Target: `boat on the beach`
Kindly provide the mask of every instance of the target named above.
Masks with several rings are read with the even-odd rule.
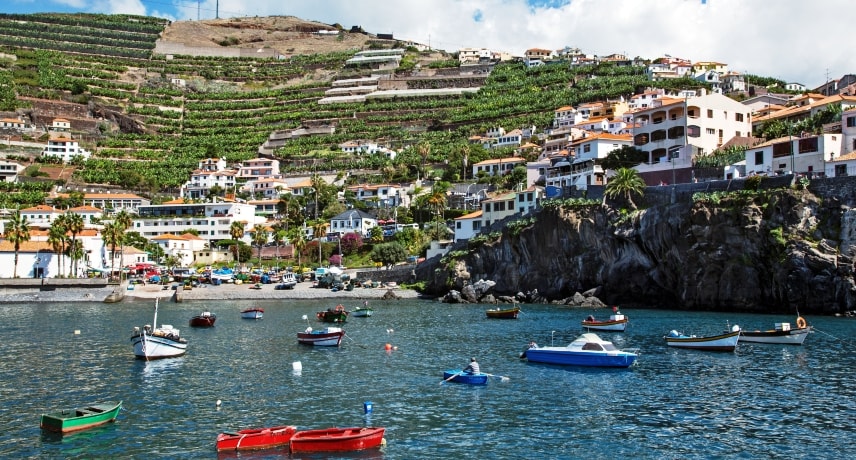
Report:
[[[257,307],[253,307],[241,311],[241,317],[245,319],[263,319],[264,309]]]
[[[131,340],[135,356],[139,359],[145,359],[147,360],[176,357],[185,354],[187,346],[187,340],[180,337],[180,331],[170,325],[164,324],[157,328],[158,298],[156,298],[154,317],[152,325],[145,325],[142,329],[138,327],[134,327]]]
[[[563,365],[569,365],[599,367],[618,367],[625,368],[634,364],[638,356],[638,350],[632,349],[621,350],[615,347],[613,343],[602,339],[594,333],[584,333],[568,345],[563,347],[550,346],[540,347],[534,343],[530,343],[529,347],[521,356],[530,362]]]
[[[323,322],[336,323],[341,323],[345,322],[349,314],[350,313],[344,309],[346,308],[340,304],[335,307],[322,311],[316,313],[317,319]]]
[[[687,335],[675,330],[670,331],[668,335],[664,337],[668,346],[691,349],[713,351],[722,351],[733,352],[737,345],[741,333],[739,327],[735,325],[731,331],[722,334],[710,336],[703,336]]]
[[[808,326],[804,318],[797,316],[796,323],[797,328],[792,328],[790,323],[775,323],[773,330],[755,330],[753,331],[741,329],[740,333],[739,342],[765,343],[768,344],[779,344],[802,345],[808,335],[811,331],[811,326]]]
[[[448,370],[444,371],[443,376],[444,382],[452,382],[473,385],[486,385],[488,380],[489,375],[485,373],[467,373],[460,369],[456,369],[454,370]]]
[[[287,446],[293,436],[296,432],[296,427],[292,426],[276,426],[272,427],[241,430],[233,433],[227,432],[219,434],[216,439],[216,449],[218,452],[229,451],[239,451],[267,449],[282,446]]]
[[[486,310],[486,315],[488,318],[503,319],[516,319],[521,311],[519,307],[515,307],[511,308],[501,309],[499,308]]]
[[[290,449],[291,453],[356,451],[380,447],[384,443],[383,435],[386,428],[380,427],[350,427],[348,428],[333,428],[299,431],[293,435],[290,441]]]
[[[617,308],[610,316],[608,320],[598,320],[592,315],[590,315],[580,323],[585,330],[593,330],[617,332],[622,332],[626,330],[629,320],[626,316],[617,311]]]
[[[220,282],[230,282],[234,281],[235,274],[233,270],[225,267],[217,269],[211,271],[209,276],[212,281],[217,280]]]
[[[327,327],[321,330],[314,330],[309,326],[305,331],[297,334],[299,343],[308,345],[319,346],[339,346],[345,333],[341,328],[335,327]]]
[[[63,409],[59,411],[42,414],[40,418],[40,427],[44,430],[59,433],[69,433],[84,430],[108,423],[113,422],[117,417],[121,409],[122,402],[108,402],[88,405],[81,408],[71,409]]]
[[[204,311],[198,315],[194,316],[190,319],[189,324],[192,327],[213,327],[215,323],[216,319],[216,315],[208,311]]]
[[[281,274],[281,278],[279,283],[275,285],[275,290],[286,290],[295,289],[297,282],[296,278],[294,274],[289,272]]]

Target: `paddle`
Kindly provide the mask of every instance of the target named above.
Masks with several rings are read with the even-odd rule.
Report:
[[[464,371],[459,371],[448,378],[440,382],[440,386],[441,385],[453,379],[457,376],[462,374],[463,372]]]
[[[485,375],[487,375],[491,377],[496,377],[500,378],[502,382],[506,382],[510,380],[510,378],[509,377],[496,375],[485,373]]]

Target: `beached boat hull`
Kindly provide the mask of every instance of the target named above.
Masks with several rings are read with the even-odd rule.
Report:
[[[330,327],[319,331],[302,332],[297,334],[299,343],[307,345],[318,346],[339,346],[345,333],[341,328],[334,328]]]
[[[371,317],[373,314],[373,309],[371,308],[367,308],[357,307],[355,310],[350,313],[350,316],[359,317]]]
[[[40,427],[44,430],[59,433],[69,433],[84,430],[115,421],[121,409],[122,401],[117,403],[109,402],[91,405],[76,409],[65,409],[58,412],[42,414],[40,420]]]
[[[768,344],[777,344],[802,345],[810,331],[810,327],[794,329],[786,331],[778,330],[756,331],[750,331],[742,330],[739,338],[739,342],[763,343]]]
[[[355,451],[381,447],[385,428],[369,427],[353,427],[351,428],[333,428],[314,430],[299,431],[291,438],[290,449],[292,453],[351,451]]]
[[[218,452],[229,451],[236,451],[257,450],[266,449],[288,445],[291,439],[296,432],[296,427],[292,426],[278,426],[275,427],[241,430],[235,433],[222,433],[217,436],[216,443],[216,448]]]
[[[189,324],[192,327],[213,327],[215,323],[216,319],[216,315],[207,312],[196,316],[190,319]]]
[[[733,352],[737,345],[741,331],[738,330],[715,336],[703,337],[694,337],[682,335],[678,336],[666,336],[665,339],[668,346],[691,349],[713,351],[720,351]]]
[[[241,311],[241,317],[245,319],[263,319],[264,310],[259,308],[255,308],[253,309],[249,309]]]
[[[515,307],[510,309],[501,309],[487,310],[485,315],[489,318],[500,319],[517,319],[520,309]]]
[[[445,370],[443,376],[444,381],[474,385],[486,385],[488,380],[488,375],[483,373],[470,374],[464,373],[459,369],[455,370]]]

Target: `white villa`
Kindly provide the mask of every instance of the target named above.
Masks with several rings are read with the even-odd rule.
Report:
[[[472,177],[477,177],[479,173],[483,172],[490,176],[499,175],[503,175],[513,170],[515,166],[521,165],[525,165],[526,161],[524,158],[514,157],[508,157],[506,158],[485,160],[472,165]]]
[[[138,217],[134,219],[131,230],[139,232],[142,236],[150,240],[159,235],[172,234],[182,234],[191,228],[199,231],[199,237],[209,242],[213,242],[225,239],[231,239],[230,229],[232,222],[237,221],[243,224],[245,232],[243,241],[249,243],[248,230],[257,224],[262,224],[267,220],[262,216],[255,216],[256,207],[249,204],[226,202],[190,204],[186,203],[182,200],[177,200],[166,204],[142,206],[138,209]]]
[[[44,158],[52,157],[61,159],[63,163],[69,163],[74,157],[79,157],[85,160],[91,156],[90,152],[80,147],[78,142],[68,137],[57,137],[49,140],[47,145],[42,151],[41,156]]]
[[[181,198],[198,199],[205,198],[213,187],[218,186],[224,190],[234,189],[236,185],[236,181],[237,171],[230,169],[226,169],[226,163],[225,159],[206,159],[199,162],[199,167],[191,173],[191,179],[181,187],[180,194]]]
[[[746,150],[746,175],[763,174],[767,175],[784,174],[792,172],[813,175],[825,170],[827,177],[834,176],[835,172],[833,161],[841,156],[842,134],[825,134],[821,135],[810,135],[799,137],[785,137],[769,141],[752,147]]]
[[[363,237],[368,236],[372,228],[378,225],[376,218],[360,210],[348,210],[332,218],[329,223],[329,232],[341,235],[348,233],[356,233]]]

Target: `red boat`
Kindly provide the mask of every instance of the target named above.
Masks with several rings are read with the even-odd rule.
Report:
[[[213,327],[216,320],[216,315],[210,312],[205,311],[200,314],[195,316],[190,319],[189,325],[192,327]]]
[[[520,309],[519,307],[512,307],[514,308],[502,309],[493,309],[485,311],[488,318],[507,319],[517,319]]]
[[[296,427],[292,426],[278,426],[276,427],[242,430],[235,433],[222,433],[217,436],[216,443],[217,452],[226,451],[253,450],[265,449],[288,445],[296,431]]]
[[[384,442],[383,435],[386,428],[380,427],[353,427],[349,428],[331,428],[315,430],[298,431],[291,439],[290,444],[292,453],[343,451],[354,451],[381,447]]]

